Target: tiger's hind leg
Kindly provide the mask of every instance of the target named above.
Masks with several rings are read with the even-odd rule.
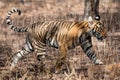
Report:
[[[22,50],[18,51],[16,55],[13,57],[10,69],[11,70],[15,67],[18,62],[18,60],[25,56],[25,55],[29,54],[34,51],[34,49],[32,45],[31,40],[30,41],[29,36],[26,37],[26,42]]]
[[[44,47],[42,48],[37,48],[35,52],[36,54],[36,59],[37,59],[34,66],[33,66],[35,69],[37,74],[38,73],[44,74],[48,73],[49,75],[50,71],[50,67],[48,67],[49,65],[48,66],[46,58],[48,57],[46,53],[46,49],[42,49],[44,48],[46,47]]]
[[[13,56],[12,61],[10,68],[10,71],[15,67],[20,59],[26,55],[30,54],[30,53],[34,51],[30,50],[27,44],[25,44],[24,48],[21,50],[17,52],[15,56]]]
[[[38,66],[40,66],[42,72],[43,71],[44,71],[45,64],[46,52],[44,51],[42,52],[37,52],[36,59],[37,57],[37,59],[38,64],[37,62]]]

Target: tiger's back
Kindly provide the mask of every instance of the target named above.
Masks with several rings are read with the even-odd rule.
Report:
[[[65,21],[64,22],[60,21],[46,21],[44,22],[40,22],[32,24],[32,26],[29,26],[28,30],[27,31],[29,36],[32,41],[33,46],[34,45],[37,44],[42,45],[40,44],[44,44],[45,47],[46,45],[46,44],[53,47],[57,48],[60,46],[58,45],[64,42],[68,44],[67,45],[72,48],[72,46],[70,46],[76,42],[75,40],[78,40],[79,37],[82,33],[81,34],[82,30],[82,26],[79,26],[84,23],[80,22],[82,23],[78,22],[71,22],[67,21],[69,22]]]

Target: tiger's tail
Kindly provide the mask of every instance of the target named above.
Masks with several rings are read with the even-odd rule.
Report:
[[[14,8],[10,11],[9,11],[6,17],[6,20],[7,24],[10,28],[11,29],[15,31],[16,32],[26,32],[27,30],[27,28],[17,28],[17,27],[13,25],[12,20],[10,18],[13,13],[17,12],[19,16],[20,14],[21,16],[21,11],[18,9]]]

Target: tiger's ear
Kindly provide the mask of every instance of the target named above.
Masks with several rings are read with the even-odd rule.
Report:
[[[89,23],[90,22],[94,20],[93,19],[90,15],[88,18]]]
[[[94,19],[99,21],[100,20],[100,16],[98,15],[97,15],[94,17],[96,18]]]
[[[93,23],[93,18],[90,16],[89,15],[88,20],[89,26],[91,27]]]

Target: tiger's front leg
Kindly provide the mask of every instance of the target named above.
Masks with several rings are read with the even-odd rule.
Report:
[[[68,50],[66,45],[67,44],[63,43],[59,46],[60,53],[59,57],[56,63],[55,69],[55,73],[60,73],[60,72],[62,68],[63,64],[65,64],[66,60],[67,50]]]
[[[97,57],[93,50],[91,40],[84,40],[86,41],[82,42],[81,46],[86,55],[90,58],[89,59],[93,61],[95,63],[93,64],[102,65],[103,63],[103,62],[97,58]]]

